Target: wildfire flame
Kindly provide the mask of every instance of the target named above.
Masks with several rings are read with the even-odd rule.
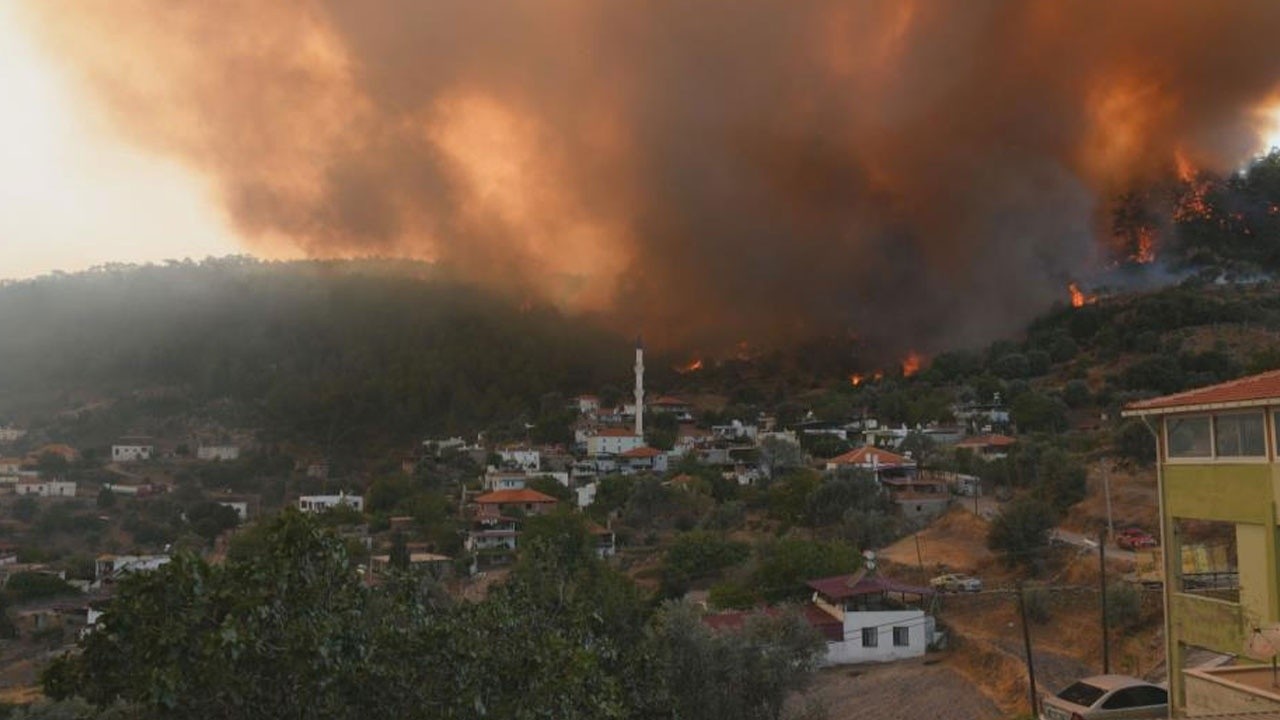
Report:
[[[1210,186],[1209,180],[1200,177],[1196,169],[1182,152],[1178,149],[1175,153],[1175,163],[1179,179],[1186,187],[1185,191],[1181,193],[1174,211],[1175,220],[1179,222],[1188,222],[1194,220],[1208,220],[1212,218],[1212,211],[1206,200],[1206,195]]]
[[[699,358],[696,358],[690,362],[683,365],[679,365],[674,368],[677,373],[684,374],[698,371],[703,368],[703,360]]]
[[[850,383],[854,387],[858,387],[864,382],[865,378],[864,374],[854,373],[849,376]]]
[[[1078,308],[1088,304],[1093,304],[1097,302],[1097,296],[1084,293],[1075,282],[1069,282],[1067,287],[1070,297],[1071,306]]]
[[[1137,245],[1134,252],[1130,258],[1133,262],[1141,264],[1148,264],[1154,262],[1156,258],[1156,251],[1155,232],[1150,228],[1143,227],[1138,232],[1137,241]]]
[[[916,374],[921,368],[923,360],[922,356],[915,351],[910,351],[903,359],[901,365],[902,373],[903,377],[910,377]]]

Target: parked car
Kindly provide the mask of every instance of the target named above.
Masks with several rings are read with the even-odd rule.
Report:
[[[983,584],[980,578],[958,573],[949,573],[935,577],[930,582],[932,588],[944,592],[978,592],[982,590]]]
[[[1041,695],[1039,720],[1094,720],[1144,718],[1168,718],[1168,689],[1131,676],[1119,675],[1099,675],[1080,679],[1055,695]]]
[[[1150,534],[1140,528],[1130,527],[1119,532],[1116,537],[1116,545],[1122,549],[1135,550],[1156,547],[1159,545],[1158,541]]]

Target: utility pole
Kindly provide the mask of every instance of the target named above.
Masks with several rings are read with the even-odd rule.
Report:
[[[1104,674],[1110,674],[1109,641],[1106,566],[1105,550],[1107,539],[1100,530],[1099,535],[1100,581],[1102,636],[1103,670]]]
[[[919,569],[922,583],[928,580],[925,571],[923,561],[921,547],[918,530],[914,535],[914,537],[917,554]]]
[[[1034,717],[1038,710],[1038,700],[1032,651],[1024,599],[1024,592],[1022,583],[1020,580],[1017,585],[1017,599],[1023,637],[1029,681],[1029,694],[1031,713]]]
[[[1110,491],[1109,486],[1109,469],[1105,457],[1101,463],[1102,472],[1104,487],[1104,493],[1107,522],[1107,535],[1106,539],[1109,540],[1114,536],[1114,531],[1112,519],[1112,508]]]

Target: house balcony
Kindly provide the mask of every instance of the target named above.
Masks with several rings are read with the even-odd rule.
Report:
[[[1186,711],[1188,717],[1223,715],[1228,713],[1264,717],[1275,717],[1274,713],[1280,712],[1280,685],[1270,666],[1232,666],[1207,669],[1189,669],[1183,671],[1186,697]]]
[[[1175,592],[1170,595],[1169,620],[1173,634],[1180,642],[1227,654],[1237,655],[1244,644],[1244,625],[1242,608],[1240,603],[1206,595]]]

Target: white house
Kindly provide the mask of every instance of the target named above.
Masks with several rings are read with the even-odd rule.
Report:
[[[336,495],[324,495],[302,496],[298,498],[298,507],[302,512],[311,513],[317,513],[326,511],[342,505],[346,505],[359,512],[363,512],[363,497],[359,495],[348,495],[344,493]]]
[[[100,583],[106,580],[114,580],[128,573],[154,570],[170,562],[171,558],[166,554],[144,555],[108,555],[100,555],[95,561],[95,582]]]
[[[240,447],[231,445],[219,445],[209,446],[201,445],[197,450],[197,459],[205,461],[233,461],[239,459],[240,455]]]
[[[77,483],[73,481],[51,480],[36,480],[34,481],[19,481],[15,486],[15,493],[19,495],[34,495],[40,497],[76,497]]]
[[[575,400],[575,404],[579,413],[584,414],[594,414],[598,412],[600,408],[600,400],[598,396],[594,395],[579,395]]]
[[[21,470],[22,462],[19,458],[12,458],[0,457],[0,476],[17,476]]]
[[[746,441],[755,442],[758,435],[758,427],[754,425],[747,425],[738,420],[733,420],[730,424],[714,426],[711,429],[713,436],[719,439],[733,441]]]
[[[26,430],[10,426],[0,427],[0,443],[10,443],[22,439],[27,434]]]
[[[808,581],[808,586],[814,590],[812,605],[839,622],[839,635],[828,634],[826,663],[830,665],[889,661],[922,656],[935,640],[935,620],[924,608],[924,603],[933,597],[932,589],[908,585],[880,576],[867,576],[863,570],[853,574]]]
[[[248,503],[245,501],[217,501],[219,505],[233,509],[236,513],[240,521],[243,522],[248,519]]]
[[[618,458],[626,470],[633,472],[655,472],[659,473],[666,472],[668,465],[668,457],[666,453],[648,446],[641,446],[620,454]]]
[[[154,453],[154,446],[151,444],[145,444],[135,443],[133,444],[118,444],[112,446],[112,460],[115,462],[133,462],[150,460]]]
[[[538,472],[541,468],[541,451],[525,448],[499,449],[497,453],[501,460],[504,467],[515,468],[530,472]]]
[[[620,455],[645,445],[643,437],[635,434],[632,430],[621,428],[603,428],[587,439],[587,446],[588,454],[593,456],[602,455]]]

